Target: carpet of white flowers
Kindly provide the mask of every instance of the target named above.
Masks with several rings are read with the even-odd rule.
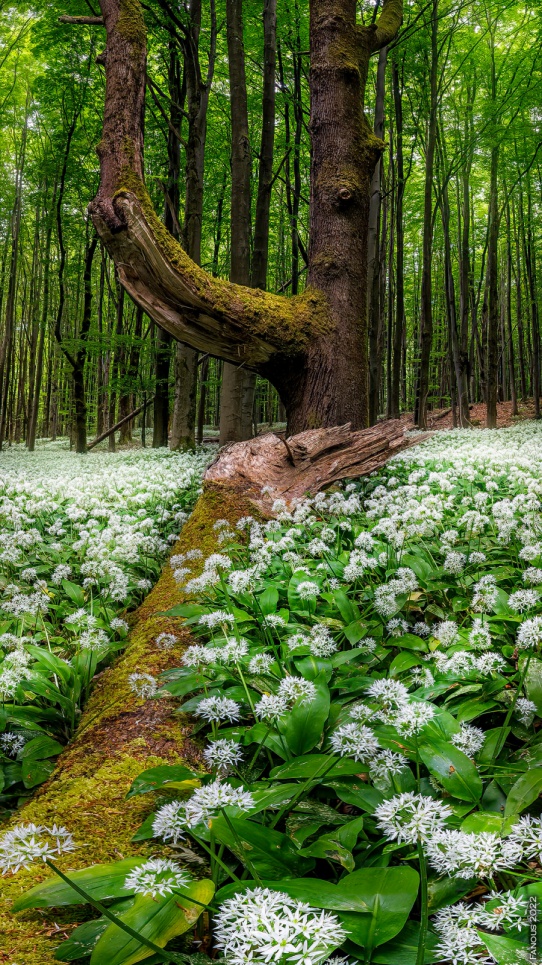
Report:
[[[538,905],[542,895],[542,425],[527,423],[497,432],[444,432],[394,458],[380,474],[289,507],[277,502],[274,519],[264,524],[245,517],[233,531],[225,520],[217,524],[221,550],[202,561],[195,553],[170,559],[176,578],[199,602],[172,610],[186,619],[198,639],[185,651],[180,668],[143,682],[147,699],[173,694],[194,718],[209,773],[196,773],[181,765],[154,768],[137,777],[129,794],[153,793],[148,816],[136,839],[150,841],[155,857],[134,858],[71,875],[85,895],[111,899],[110,918],[96,919],[87,947],[93,965],[103,965],[114,948],[118,965],[156,955],[167,942],[188,931],[206,906],[211,924],[206,950],[162,953],[150,960],[202,964],[218,958],[231,965],[319,965],[323,963],[506,965],[542,961],[537,942]],[[0,843],[0,858],[6,871],[84,844],[23,825]],[[70,902],[69,884],[52,880],[21,897],[14,910]],[[56,953],[60,960],[73,960],[79,929]]]
[[[138,450],[116,454],[98,453],[81,457],[67,451],[66,441],[42,446],[32,455],[19,446],[2,452],[0,467],[0,793],[0,805],[7,806],[48,777],[61,746],[71,736],[96,669],[123,645],[129,625],[118,615],[138,603],[154,583],[167,550],[176,537],[197,494],[207,457],[203,453],[182,455],[166,451]]]

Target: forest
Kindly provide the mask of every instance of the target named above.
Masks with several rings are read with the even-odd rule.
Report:
[[[542,297],[542,19],[539,7],[503,0],[0,0],[0,964],[159,965],[542,965],[542,461],[540,305]]]

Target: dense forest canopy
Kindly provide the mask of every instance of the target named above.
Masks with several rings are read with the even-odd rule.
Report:
[[[370,420],[411,410],[424,426],[428,408],[452,407],[463,424],[469,419],[468,402],[488,401],[490,425],[496,400],[511,400],[513,408],[539,388],[540,111],[540,11],[515,3],[432,3],[407,3],[399,35],[370,59],[365,106],[368,122],[386,144],[372,179],[368,232],[367,339]],[[217,427],[223,410],[222,438],[240,438],[259,423],[283,421],[286,415],[274,388],[259,374],[252,405],[253,378],[220,394],[223,362],[206,352],[195,353],[179,346],[124,295],[113,262],[97,238],[86,208],[99,187],[96,147],[101,136],[105,83],[103,26],[59,23],[59,17],[100,17],[91,2],[38,2],[3,7],[0,72],[2,154],[0,184],[1,441],[20,441],[69,432],[80,447],[145,404],[136,421],[153,430],[153,445],[167,445],[169,424],[172,446],[190,445],[205,425]],[[242,5],[242,32],[233,51],[228,13],[224,2],[178,4],[152,0],[144,5],[148,47],[144,164],[147,189],[167,228],[207,272],[287,296],[304,292],[307,278],[310,185],[309,4],[279,1],[273,35],[274,3],[260,4],[246,0]],[[243,54],[247,125],[242,185],[232,180],[232,114],[230,96],[233,60]],[[247,278],[232,274],[241,229],[245,235]],[[269,193],[268,228],[258,213],[263,182]],[[358,8],[358,22],[369,26],[378,14],[370,4]],[[232,183],[246,210],[231,207]],[[121,439],[129,437],[136,420],[122,425]]]

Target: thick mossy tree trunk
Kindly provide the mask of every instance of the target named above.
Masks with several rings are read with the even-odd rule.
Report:
[[[351,423],[354,430],[367,425],[367,347],[366,314],[367,230],[371,176],[384,144],[372,132],[363,111],[370,56],[394,39],[402,19],[402,0],[385,0],[377,23],[364,28],[356,23],[356,0],[312,0],[310,14],[312,171],[308,287],[305,294],[288,299],[218,280],[197,267],[178,244],[168,236],[153,209],[143,183],[143,124],[146,68],[146,29],[139,0],[100,0],[106,33],[106,91],[103,136],[98,149],[101,165],[101,187],[90,208],[95,225],[118,268],[119,276],[128,293],[156,322],[181,341],[197,349],[264,375],[276,386],[287,411],[290,432]]]

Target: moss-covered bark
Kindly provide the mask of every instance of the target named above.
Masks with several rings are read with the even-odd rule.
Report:
[[[160,614],[185,599],[175,584],[170,567],[166,565],[157,584],[137,612],[127,649],[111,668],[99,677],[74,739],[59,759],[54,775],[17,814],[11,823],[63,824],[73,833],[78,847],[74,853],[58,859],[59,867],[66,872],[97,863],[150,852],[153,845],[131,843],[132,836],[151,809],[151,795],[124,800],[135,776],[146,768],[165,763],[184,762],[197,767],[200,751],[190,740],[190,723],[175,713],[176,700],[141,701],[129,690],[128,675],[135,671],[157,674],[168,666],[175,665],[190,636],[179,621]],[[28,870],[3,878],[0,890],[0,934],[2,938],[0,961],[15,965],[52,965],[55,948],[76,922],[83,920],[87,912],[80,908],[45,911],[29,911],[16,916],[9,913],[12,902],[26,890],[51,874],[45,866],[35,864]],[[207,486],[173,551],[178,554],[197,547],[206,555],[217,549],[213,523],[221,517],[233,521],[254,510],[244,496],[217,484]],[[174,651],[158,651],[153,640],[163,631],[175,632],[180,640]]]

